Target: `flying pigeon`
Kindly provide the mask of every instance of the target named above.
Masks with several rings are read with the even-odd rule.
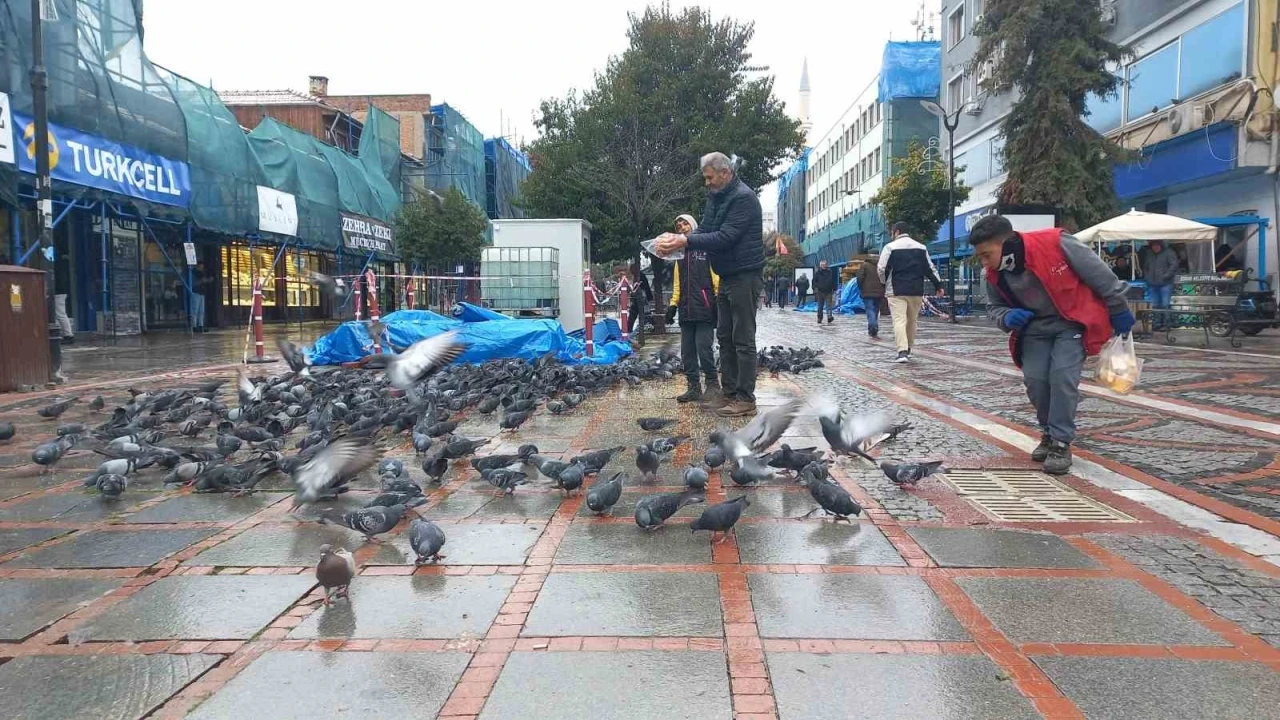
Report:
[[[415,565],[422,565],[428,562],[435,563],[446,557],[439,552],[446,542],[445,533],[433,522],[418,518],[410,524],[408,533],[410,545],[416,555]]]
[[[923,478],[938,472],[942,469],[943,462],[938,461],[915,464],[895,464],[888,462],[880,462],[880,468],[888,479],[899,485],[908,484],[915,485]]]
[[[692,523],[691,532],[695,532],[699,530],[708,530],[712,532],[713,538],[716,532],[723,533],[719,542],[724,542],[741,516],[744,509],[751,504],[745,495],[741,495],[730,500],[707,507],[699,518]]]
[[[855,416],[848,415],[834,400],[826,396],[820,396],[814,400],[813,405],[818,414],[819,423],[825,438],[833,451],[839,454],[856,454],[874,463],[877,462],[867,454],[863,445],[885,431],[893,425],[886,417],[880,414]]]
[[[292,476],[297,488],[293,503],[295,509],[333,494],[331,489],[342,484],[378,461],[377,452],[370,446],[353,439],[344,438],[335,441],[318,453],[314,458],[297,468]]]
[[[317,580],[325,590],[324,605],[330,606],[333,598],[347,595],[350,583],[356,572],[354,557],[350,552],[342,548],[334,549],[332,545],[326,544],[320,548],[321,556],[316,568],[316,576]]]
[[[683,507],[690,504],[705,502],[705,498],[702,493],[696,490],[687,490],[680,493],[666,493],[644,496],[637,502],[634,516],[636,524],[643,529],[648,530],[655,529],[663,525],[665,521],[674,515]]]
[[[241,407],[246,407],[262,400],[265,389],[265,385],[259,384],[255,384],[246,377],[242,371],[237,370],[237,378],[238,396]]]
[[[786,431],[802,409],[803,401],[792,400],[768,412],[757,415],[740,431],[717,430],[711,433],[710,440],[721,448],[728,459],[739,460],[754,453],[762,452],[775,443]]]
[[[318,284],[323,292],[332,295],[340,300],[344,300],[350,295],[351,289],[342,278],[333,278],[318,272],[310,272],[311,279]]]
[[[620,500],[625,476],[623,472],[617,472],[607,481],[594,483],[587,493],[586,502],[589,509],[599,515],[610,514],[613,506]]]
[[[278,338],[277,345],[281,355],[294,373],[303,376],[310,376],[311,357],[307,350],[283,338]]]
[[[393,357],[386,368],[386,372],[391,384],[400,389],[407,390],[455,360],[465,351],[466,346],[457,341],[457,331],[450,331],[416,342],[401,354]]]

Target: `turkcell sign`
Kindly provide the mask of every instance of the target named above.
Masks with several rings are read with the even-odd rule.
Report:
[[[349,249],[359,251],[369,251],[385,255],[394,254],[393,235],[391,226],[373,219],[362,216],[345,213],[340,213],[342,222],[342,234],[344,246]]]
[[[53,124],[49,124],[51,177],[55,180],[91,187],[159,204],[183,207],[189,206],[191,191],[188,164],[149,153],[144,150]],[[34,123],[31,117],[15,112],[13,116],[13,129],[16,141],[18,166],[22,172],[35,174]]]

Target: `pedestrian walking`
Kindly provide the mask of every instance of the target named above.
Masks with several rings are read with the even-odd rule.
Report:
[[[810,287],[810,283],[808,275],[802,273],[795,281],[796,303],[796,308],[802,308],[806,303],[808,292]]]
[[[724,154],[716,152],[703,156],[700,165],[705,184],[711,190],[699,227],[688,234],[667,234],[657,243],[661,255],[669,255],[684,248],[707,251],[712,267],[720,277],[719,291],[716,296],[717,334],[721,355],[721,396],[703,405],[725,418],[755,414],[756,348],[756,318],[757,302],[763,288],[764,247],[762,241],[762,209],[756,193],[736,176],[732,162]]]
[[[897,355],[895,362],[904,363],[909,361],[916,334],[918,318],[923,301],[925,280],[932,282],[937,293],[942,294],[942,283],[924,245],[910,237],[906,223],[900,221],[894,223],[891,228],[892,240],[881,251],[877,267],[878,276],[885,286],[894,328]]]
[[[779,275],[775,275],[774,280],[777,303],[780,310],[784,310],[787,303],[790,291],[790,284],[784,276]]]
[[[1027,395],[1035,409],[1043,437],[1030,457],[1051,474],[1066,474],[1072,463],[1070,448],[1076,433],[1075,421],[1082,367],[1087,356],[1097,355],[1110,337],[1129,333],[1136,322],[1124,296],[1128,285],[1117,277],[1100,257],[1073,237],[1057,228],[1017,234],[1005,217],[994,215],[981,219],[971,230],[969,241],[986,272],[990,318],[1010,335],[1010,352],[1015,364],[1022,369]]]
[[[880,305],[885,293],[885,284],[880,278],[876,264],[867,259],[862,264],[858,270],[856,277],[866,313],[868,334],[871,339],[878,341]]]
[[[1156,310],[1168,310],[1171,306],[1173,283],[1179,268],[1179,259],[1173,248],[1167,245],[1162,241],[1157,240],[1149,242],[1140,255],[1141,265],[1147,285],[1152,308]],[[1171,323],[1170,313],[1153,312],[1153,329],[1159,330]]]
[[[674,321],[678,312],[681,337],[681,352],[683,367],[687,380],[687,391],[675,399],[679,404],[713,399],[721,395],[712,345],[716,322],[715,298],[719,288],[719,278],[711,268],[708,252],[701,250],[687,250],[683,258],[673,262],[672,296],[666,314],[667,323]],[[680,215],[675,222],[676,232],[687,235],[697,229],[698,223],[691,215]],[[705,376],[705,389],[701,383]]]
[[[636,322],[642,322],[646,309],[653,300],[653,293],[651,287],[638,262],[632,262],[629,269],[619,268],[620,280],[627,282],[629,286],[628,326],[627,331],[628,335],[633,334]]]
[[[813,278],[813,288],[817,305],[817,322],[821,326],[825,307],[828,325],[833,322],[833,314],[834,294],[838,285],[838,279],[835,270],[829,267],[828,261],[821,260]]]

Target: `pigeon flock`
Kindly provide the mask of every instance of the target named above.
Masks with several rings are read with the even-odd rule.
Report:
[[[601,516],[611,515],[630,479],[625,471],[601,474],[628,447],[618,446],[589,451],[564,459],[544,455],[532,444],[521,445],[514,454],[477,455],[491,440],[454,435],[467,416],[495,416],[503,432],[516,430],[542,410],[559,416],[618,386],[672,379],[680,370],[679,356],[664,350],[646,358],[633,356],[611,365],[564,365],[549,355],[534,361],[498,360],[477,364],[454,363],[466,349],[454,332],[446,332],[384,356],[374,356],[350,367],[313,367],[308,351],[281,339],[279,349],[290,370],[278,376],[250,377],[237,371],[235,404],[219,401],[223,379],[151,392],[131,390],[131,401],[110,411],[99,425],[63,423],[32,452],[31,460],[51,472],[72,449],[87,449],[105,458],[82,482],[108,502],[124,496],[134,475],[150,468],[165,469],[164,484],[185,486],[195,493],[252,494],[266,477],[288,475],[295,489],[290,514],[342,497],[355,479],[375,466],[381,491],[360,508],[321,510],[317,522],[343,526],[374,542],[410,518],[407,535],[417,565],[442,561],[446,535],[439,526],[411,511],[428,501],[423,485],[414,479],[404,460],[382,457],[384,450],[412,447],[428,484],[440,483],[453,462],[466,462],[501,497],[542,478],[567,496],[582,493],[588,510]],[[910,428],[880,415],[854,415],[824,396],[805,401],[794,400],[755,416],[744,428],[712,431],[703,461],[683,469],[684,491],[650,494],[636,501],[633,518],[640,529],[653,532],[688,504],[705,503],[710,473],[718,470],[736,486],[750,486],[789,473],[810,492],[819,512],[847,522],[863,510],[828,470],[837,455],[856,455],[877,464],[866,451]],[[634,449],[634,465],[642,477],[652,479],[689,436],[668,434],[676,420],[643,416],[636,421],[641,430],[657,435]],[[357,569],[351,553],[343,547],[323,546],[315,574],[325,591],[324,604],[345,596]],[[727,540],[749,503],[745,494],[706,507],[689,528]],[[813,408],[833,457],[816,448],[773,447],[807,406]],[[760,350],[760,366],[773,373],[821,368],[820,351],[774,347]],[[941,469],[941,463],[897,464],[887,461],[878,465],[895,484],[913,484]],[[38,416],[54,421],[80,400],[71,396],[38,409]],[[14,425],[0,422],[0,443],[15,436]],[[105,413],[106,405],[100,395],[87,404],[92,413]]]

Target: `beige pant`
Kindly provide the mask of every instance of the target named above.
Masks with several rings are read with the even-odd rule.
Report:
[[[906,297],[890,296],[888,300],[892,320],[897,351],[909,351],[914,343],[917,327],[917,321],[922,305],[923,298],[918,296],[910,296]]]

